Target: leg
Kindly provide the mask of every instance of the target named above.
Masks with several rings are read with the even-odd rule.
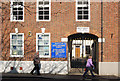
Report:
[[[86,70],[84,74],[83,75],[84,78],[87,73],[88,72],[88,68],[86,68]]]
[[[29,73],[33,74],[33,73],[36,68],[35,66],[32,71]]]
[[[37,63],[36,71],[37,69],[37,74],[40,75],[39,69],[39,65]]]
[[[92,69],[90,69],[90,70],[92,77],[96,77],[95,76],[92,71]]]

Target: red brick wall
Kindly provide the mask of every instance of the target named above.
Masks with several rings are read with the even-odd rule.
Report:
[[[25,18],[24,22],[10,22],[10,9],[8,4],[6,5],[2,5],[6,7],[7,8],[3,10],[4,18],[6,18],[4,21],[3,26],[4,24],[4,32],[3,33],[8,36],[7,38],[6,41],[9,40],[9,34],[10,33],[15,33],[14,28],[17,27],[20,33],[24,33],[25,37],[25,45],[24,49],[25,53],[25,58],[23,58],[21,59],[24,60],[29,60],[33,59],[29,57],[30,55],[35,53],[36,49],[36,33],[41,33],[41,28],[44,27],[46,28],[46,33],[51,33],[51,42],[61,42],[61,38],[67,37],[72,34],[77,33],[76,30],[77,27],[90,27],[90,33],[95,35],[99,37],[101,36],[101,3],[97,2],[91,2],[90,7],[91,12],[89,13],[91,14],[90,17],[91,17],[90,21],[88,21],[76,22],[75,17],[75,2],[62,2],[60,5],[60,2],[52,2],[51,5],[51,21],[49,22],[37,22],[36,19],[36,3],[25,3]],[[118,58],[118,21],[118,3],[104,3],[104,9],[103,14],[104,26],[103,24],[104,30],[104,36],[103,36],[106,40],[106,42],[104,44],[104,53],[103,51],[104,57],[104,61],[106,62],[110,61],[115,62],[119,61],[115,58]],[[9,41],[7,43],[7,48],[4,49],[3,54],[7,51],[7,57],[9,57]],[[53,59],[49,58],[51,59],[42,59],[45,60],[67,60],[67,58],[59,59]],[[32,32],[32,36],[30,37],[28,37],[28,32],[30,31]],[[100,49],[100,45],[99,48],[99,62],[100,60]],[[14,58],[8,58],[4,60],[12,60]],[[113,38],[111,38],[111,33],[113,33]],[[9,30],[12,28],[13,28],[11,31]],[[20,60],[21,58],[16,58],[18,59]],[[31,5],[28,7],[26,6]],[[5,41],[4,44],[6,43]],[[8,35],[7,34],[8,32]]]

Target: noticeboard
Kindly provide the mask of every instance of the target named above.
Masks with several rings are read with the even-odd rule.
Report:
[[[51,57],[54,58],[66,58],[66,43],[58,42],[54,42],[56,43],[51,43]]]

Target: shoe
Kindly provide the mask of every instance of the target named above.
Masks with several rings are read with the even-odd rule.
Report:
[[[33,75],[33,73],[31,72],[29,73]]]
[[[41,74],[36,74],[39,75]]]
[[[83,76],[84,79],[87,79],[85,78],[87,77]]]

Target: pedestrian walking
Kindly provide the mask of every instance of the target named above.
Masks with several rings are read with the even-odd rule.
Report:
[[[33,61],[34,63],[34,67],[32,71],[30,72],[32,75],[35,70],[37,71],[37,75],[40,75],[40,71],[39,73],[40,67],[39,68],[40,61],[39,52],[37,52],[34,57]]]
[[[96,77],[95,76],[93,73],[94,66],[92,62],[92,58],[91,54],[88,58],[86,65],[85,72],[83,75],[84,78],[86,78],[85,75],[86,75],[89,70],[90,72],[92,76],[92,77]]]

